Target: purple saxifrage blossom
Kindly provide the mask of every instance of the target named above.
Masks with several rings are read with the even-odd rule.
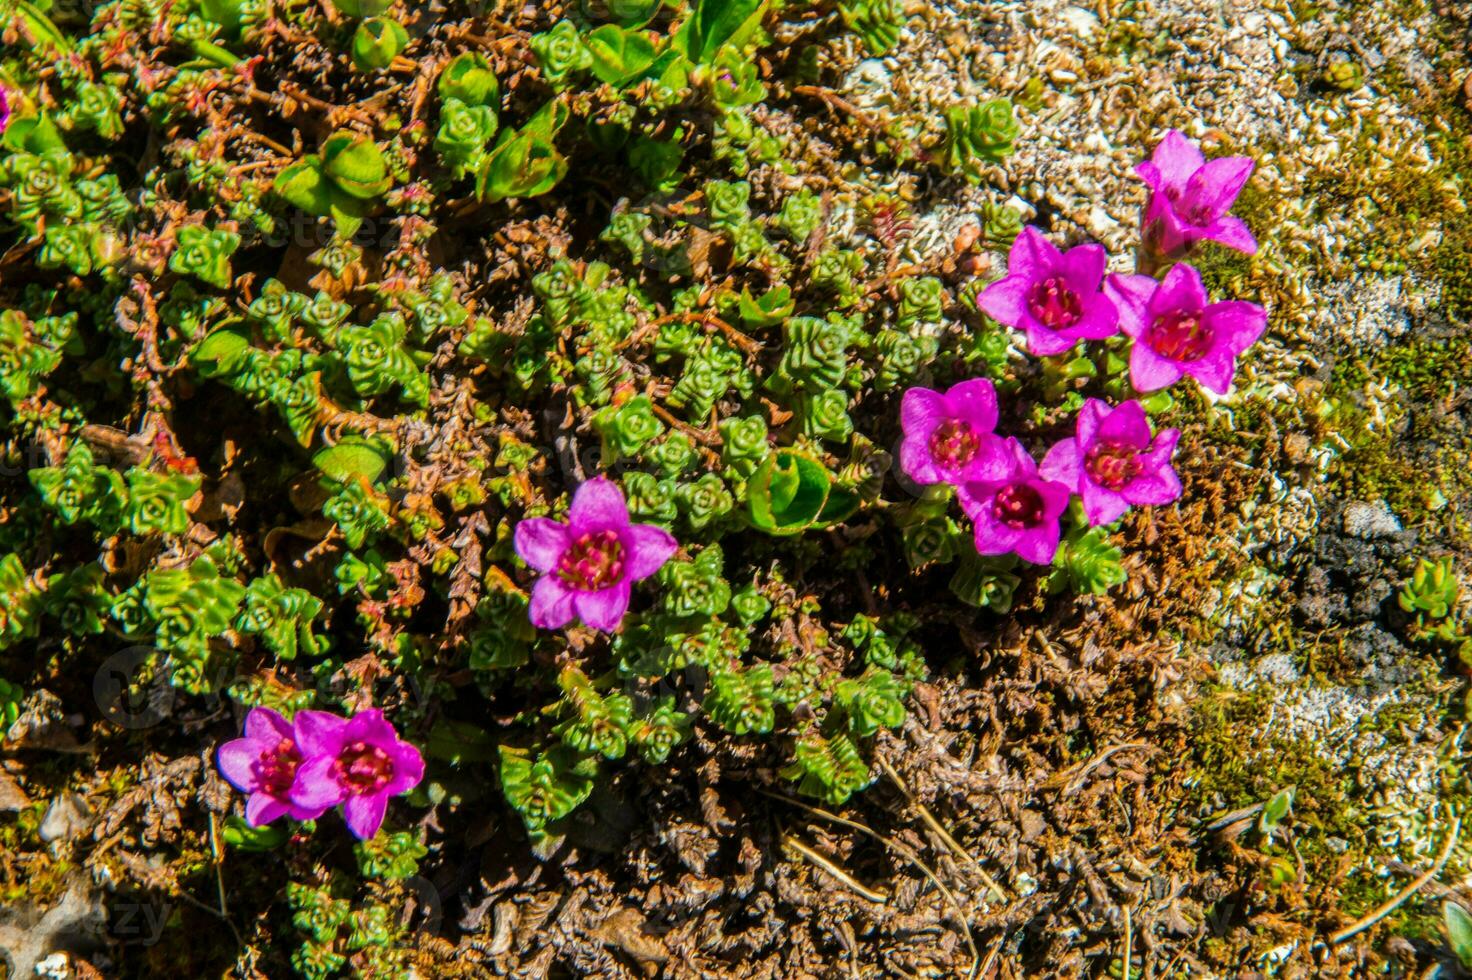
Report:
[[[1002,451],[1002,439],[994,434],[998,414],[995,388],[988,379],[973,379],[957,383],[943,393],[923,387],[912,387],[904,393],[901,405],[901,420],[904,436],[899,452],[902,469],[918,484],[949,483],[959,485],[969,481],[998,476],[1007,470],[1007,457]]]
[[[0,134],[4,133],[11,119],[12,111],[9,95],[4,86],[0,84]]]
[[[224,743],[218,750],[218,766],[225,779],[242,792],[247,793],[246,820],[252,827],[260,827],[284,815],[300,820],[316,819],[327,806],[301,806],[291,800],[290,791],[303,760],[293,725],[277,712],[269,708],[255,707],[246,715],[243,737]]]
[[[348,829],[361,840],[372,839],[382,824],[389,799],[413,789],[424,776],[424,762],[417,748],[401,740],[380,709],[366,709],[348,720],[322,711],[301,711],[294,717],[297,740],[305,760],[300,766],[290,793],[293,804],[320,812],[341,803]]]
[[[1040,477],[1036,463],[1015,438],[1005,441],[1001,449],[1007,460],[1006,470],[998,478],[965,483],[958,494],[962,508],[973,522],[976,550],[983,555],[998,555],[1014,552],[1027,561],[1044,565],[1053,559],[1061,536],[1060,519],[1070,500],[1070,491],[1066,485]]]
[[[1266,313],[1260,305],[1243,301],[1210,302],[1198,270],[1186,263],[1175,264],[1160,282],[1143,275],[1112,275],[1105,287],[1119,311],[1122,330],[1134,340],[1130,356],[1131,383],[1136,390],[1147,393],[1171,386],[1184,375],[1191,375],[1210,391],[1223,395],[1231,385],[1237,358],[1260,338],[1266,327]]]
[[[1089,523],[1096,526],[1111,523],[1123,515],[1131,504],[1162,505],[1175,501],[1183,490],[1170,461],[1180,435],[1179,429],[1166,429],[1153,436],[1142,404],[1132,400],[1112,409],[1103,400],[1088,399],[1077,416],[1076,435],[1056,443],[1045,456],[1039,472],[1045,477],[1065,485],[1080,496]]]
[[[592,628],[611,632],[617,628],[629,605],[632,583],[654,574],[677,551],[678,543],[670,533],[656,526],[631,523],[624,495],[616,485],[603,476],[584,482],[574,494],[566,524],[545,518],[528,518],[517,524],[514,539],[517,555],[542,574],[532,589],[529,617],[538,628],[559,629],[576,617]]]
[[[1065,353],[1081,339],[1103,339],[1118,333],[1117,316],[1112,302],[1101,291],[1108,256],[1102,246],[1092,243],[1079,245],[1063,253],[1036,229],[1030,225],[1019,234],[1009,253],[1007,276],[987,287],[978,298],[979,308],[998,321],[1025,332],[1029,351],[1036,356],[1050,356]]]
[[[1165,257],[1180,257],[1198,240],[1214,241],[1250,255],[1257,251],[1257,243],[1244,221],[1227,214],[1254,169],[1254,161],[1247,157],[1226,157],[1207,161],[1198,146],[1178,131],[1170,130],[1155,149],[1150,160],[1138,164],[1134,170],[1152,190],[1142,220],[1142,238],[1146,251]]]

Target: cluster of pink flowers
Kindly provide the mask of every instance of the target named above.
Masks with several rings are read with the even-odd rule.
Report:
[[[954,484],[963,510],[973,523],[976,551],[987,556],[1014,553],[1031,563],[1046,564],[1054,558],[1061,536],[1060,520],[1073,494],[1080,496],[1090,525],[1115,522],[1132,505],[1168,504],[1179,496],[1182,488],[1170,463],[1180,432],[1174,428],[1153,434],[1140,403],[1131,400],[1113,409],[1100,400],[1090,398],[1078,415],[1075,436],[1054,444],[1040,467],[1016,438],[1003,438],[994,432],[998,416],[995,388],[986,378],[962,381],[943,393],[920,387],[908,389],[902,400],[901,419],[904,437],[900,447],[901,466],[917,484]]]
[[[339,804],[349,830],[362,841],[373,837],[382,824],[389,799],[413,789],[422,779],[425,765],[418,749],[401,739],[379,709],[368,709],[347,719],[322,711],[300,711],[291,722],[272,709],[256,706],[246,716],[243,737],[225,743],[218,751],[218,765],[226,780],[247,795],[246,818],[251,827],[260,827],[284,815],[300,821],[315,819]]]
[[[1133,340],[1129,364],[1133,388],[1146,393],[1166,388],[1187,374],[1218,395],[1229,390],[1237,359],[1264,333],[1266,314],[1257,304],[1236,301],[1210,302],[1197,269],[1183,262],[1171,267],[1161,282],[1148,275],[1106,275],[1107,254],[1101,245],[1088,243],[1061,252],[1034,227],[1021,232],[1009,255],[1007,276],[987,287],[977,299],[981,309],[996,320],[1024,332],[1029,351],[1037,357],[1064,354],[1082,340],[1103,340],[1122,332]],[[1137,171],[1152,189],[1142,220],[1142,253],[1150,267],[1182,258],[1200,241],[1214,241],[1251,255],[1258,245],[1243,222],[1227,213],[1253,170],[1252,160],[1242,156],[1206,161],[1200,150],[1180,133],[1172,130]]]
[[[1076,494],[1090,525],[1112,524],[1133,505],[1164,505],[1176,500],[1183,490],[1171,463],[1180,430],[1152,431],[1142,404],[1132,399],[1114,407],[1090,398],[1077,415],[1074,435],[1051,446],[1039,466],[1017,439],[998,436],[996,391],[988,380],[962,381],[944,393],[912,387],[902,399],[901,465],[917,484],[954,484],[963,510],[974,524],[976,550],[985,555],[1014,553],[1030,563],[1050,563],[1061,540],[1060,518]],[[983,312],[1025,334],[1028,350],[1037,357],[1063,355],[1084,340],[1104,340],[1122,333],[1132,340],[1129,362],[1131,384],[1142,394],[1162,390],[1188,375],[1219,395],[1229,390],[1238,358],[1263,334],[1266,314],[1256,303],[1210,301],[1198,270],[1183,262],[1173,265],[1159,282],[1152,275],[1106,275],[1107,253],[1092,242],[1061,251],[1036,228],[1027,227],[1009,252],[1007,275],[984,289],[977,301]],[[1227,214],[1254,168],[1250,158],[1236,157],[1207,161],[1197,146],[1173,130],[1136,170],[1152,189],[1142,220],[1142,255],[1150,269],[1183,258],[1200,241],[1214,241],[1252,255],[1258,246],[1243,221]]]

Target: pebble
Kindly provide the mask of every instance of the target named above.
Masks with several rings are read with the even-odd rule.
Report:
[[[1401,523],[1383,502],[1352,501],[1345,508],[1343,515],[1343,523],[1344,531],[1351,536],[1367,540],[1391,536],[1403,530]]]

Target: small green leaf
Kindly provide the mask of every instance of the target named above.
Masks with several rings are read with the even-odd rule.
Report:
[[[655,46],[645,33],[626,29],[614,24],[607,24],[588,34],[584,40],[585,46],[592,56],[592,72],[602,81],[615,85],[642,74],[655,60]]]
[[[779,451],[768,456],[752,474],[747,487],[748,512],[753,526],[773,535],[787,535],[799,533],[817,521],[829,498],[832,482],[828,471],[814,460],[787,451]]]
[[[1463,968],[1472,969],[1472,917],[1461,905],[1447,900],[1442,907],[1444,924],[1449,946]]]
[[[337,444],[319,451],[313,458],[313,465],[321,471],[326,479],[337,484],[346,483],[355,477],[360,477],[371,485],[381,476],[392,458],[392,452],[377,441],[362,437],[351,436],[345,438]]]

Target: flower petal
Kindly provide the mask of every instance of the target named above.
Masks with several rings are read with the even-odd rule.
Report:
[[[1244,221],[1231,215],[1226,215],[1217,219],[1203,229],[1200,237],[1208,239],[1248,255],[1255,255],[1259,247],[1257,241]]]
[[[942,394],[931,389],[920,387],[913,387],[906,390],[902,397],[900,414],[902,430],[908,435],[923,440],[928,438],[933,429],[947,418],[946,400]]]
[[[926,440],[917,436],[907,436],[900,445],[900,457],[901,467],[905,474],[917,484],[926,485],[944,482],[945,476],[934,462]]]
[[[347,720],[331,713],[314,710],[302,710],[295,715],[293,725],[298,748],[304,758],[319,756],[336,757],[347,740]]]
[[[576,490],[569,511],[568,529],[571,536],[608,529],[620,530],[629,524],[629,517],[625,498],[618,486],[605,477],[599,476],[584,483]]]
[[[1054,356],[1068,351],[1078,344],[1077,338],[1070,338],[1060,332],[1051,330],[1038,324],[1029,317],[1024,325],[1028,351],[1035,356]]]
[[[345,731],[345,741],[349,743],[361,741],[374,746],[389,747],[398,741],[397,733],[392,724],[386,720],[381,709],[371,708],[360,711],[351,718]]]
[[[1159,282],[1152,277],[1144,275],[1133,275],[1111,274],[1105,281],[1104,292],[1115,305],[1121,330],[1130,337],[1139,337],[1149,325],[1147,317],[1151,299],[1159,288]]]
[[[538,628],[554,630],[562,628],[574,618],[573,592],[554,576],[541,577],[533,586],[529,607],[529,620]]]
[[[291,802],[296,806],[311,809],[320,808],[325,809],[340,803],[347,795],[346,791],[333,774],[338,759],[335,754],[311,757],[298,768],[289,794]]]
[[[246,821],[252,827],[261,827],[288,813],[290,809],[289,803],[280,800],[265,793],[258,792],[251,795],[246,804]]]
[[[283,739],[295,740],[293,727],[280,713],[267,707],[258,706],[251,709],[247,715],[243,726],[244,736],[250,739],[257,739],[274,745]]]
[[[996,391],[991,381],[985,378],[975,378],[956,383],[945,393],[944,400],[950,417],[967,423],[977,435],[993,432],[997,424],[998,410]]]
[[[1014,551],[1020,537],[1023,533],[992,518],[992,497],[988,496],[983,500],[978,498],[975,502],[978,509],[973,517],[974,525],[974,545],[979,555],[1001,555]]]
[[[248,738],[241,738],[222,743],[217,752],[217,763],[222,776],[235,788],[246,793],[252,793],[259,787],[259,781],[255,769],[264,751],[274,747],[274,743],[268,743]]]
[[[387,793],[380,792],[372,794],[355,796],[348,799],[343,806],[343,817],[350,831],[360,840],[370,840],[375,836],[381,826],[385,816],[389,797]]]
[[[1181,198],[1182,206],[1194,208],[1215,218],[1222,216],[1230,209],[1253,171],[1255,163],[1251,158],[1238,156],[1214,159],[1207,162],[1192,175]]]
[[[1058,522],[1053,521],[1019,533],[1013,550],[1024,560],[1035,564],[1044,565],[1051,563],[1057,551],[1061,534]]]
[[[626,579],[607,588],[592,592],[574,592],[573,602],[579,618],[589,627],[611,633],[617,629],[629,605],[631,590],[630,582]]]
[[[1019,327],[1028,316],[1027,297],[1034,280],[1023,276],[1008,276],[989,285],[977,296],[978,308],[993,319],[1008,326]]]
[[[981,439],[977,454],[967,466],[957,482],[962,483],[980,481],[984,482],[1005,480],[1015,467],[1005,440],[994,434],[987,434]]]
[[[1029,225],[1024,228],[1014,241],[1008,256],[1008,276],[1020,277],[1029,282],[1048,277],[1062,262],[1062,253],[1034,226]]]
[[[1107,253],[1103,246],[1096,243],[1087,243],[1073,247],[1063,254],[1061,264],[1061,273],[1070,286],[1082,297],[1098,292],[1102,284],[1107,263]]]
[[[1198,313],[1206,309],[1208,297],[1199,271],[1189,263],[1179,262],[1170,268],[1163,279],[1160,288],[1152,298],[1147,314],[1147,327],[1159,316],[1176,312]]]
[[[1139,477],[1123,489],[1122,494],[1125,499],[1134,504],[1157,506],[1171,503],[1182,495],[1182,487],[1177,475],[1171,467],[1167,466],[1150,475]]]
[[[1076,434],[1078,442],[1078,450],[1081,455],[1089,451],[1096,440],[1099,427],[1110,412],[1110,406],[1100,398],[1088,398],[1080,409],[1076,423]]]
[[[514,544],[517,554],[531,567],[540,572],[552,572],[569,544],[568,526],[548,518],[534,517],[525,519],[517,524],[514,534]]]
[[[1212,332],[1214,340],[1226,347],[1235,355],[1240,354],[1260,339],[1265,330],[1267,321],[1265,310],[1257,304],[1243,301],[1225,301],[1212,304],[1204,310],[1203,322]]]
[[[1039,468],[1039,474],[1047,480],[1061,483],[1076,492],[1078,488],[1082,469],[1077,438],[1065,438],[1054,444],[1047,452]]]
[[[1164,467],[1169,466],[1179,440],[1181,430],[1177,428],[1168,428],[1157,433],[1148,452],[1140,455],[1139,459],[1146,472],[1154,472]]]
[[[625,574],[634,580],[640,580],[657,572],[678,549],[679,545],[675,537],[664,529],[654,525],[632,523],[622,536],[625,543]]]
[[[1094,527],[1110,524],[1119,519],[1129,508],[1129,503],[1120,493],[1101,486],[1090,480],[1084,480],[1080,495],[1088,523]]]
[[[1113,336],[1119,332],[1117,309],[1112,301],[1101,292],[1083,295],[1084,304],[1082,315],[1078,321],[1071,326],[1058,332],[1062,337],[1098,340]]]
[[[1135,390],[1142,393],[1149,393],[1168,387],[1178,381],[1185,372],[1177,362],[1165,358],[1150,349],[1143,340],[1137,340],[1133,346],[1130,357],[1130,367],[1131,383]]]
[[[1146,413],[1142,405],[1137,400],[1129,400],[1114,408],[1100,423],[1097,434],[1098,439],[1105,442],[1121,444],[1145,451],[1150,445],[1152,437]]]
[[[409,791],[421,782],[425,771],[425,766],[422,755],[416,747],[404,741],[398,741],[387,749],[392,761],[394,773],[392,778],[383,790],[387,796],[395,796]]]
[[[1150,162],[1158,172],[1162,187],[1171,187],[1184,190],[1193,175],[1206,164],[1206,160],[1198,145],[1178,130],[1169,130],[1153,152]]]
[[[1202,386],[1219,395],[1224,395],[1230,390],[1236,367],[1235,359],[1226,348],[1220,348],[1200,360],[1183,365],[1184,372],[1194,377]]]

